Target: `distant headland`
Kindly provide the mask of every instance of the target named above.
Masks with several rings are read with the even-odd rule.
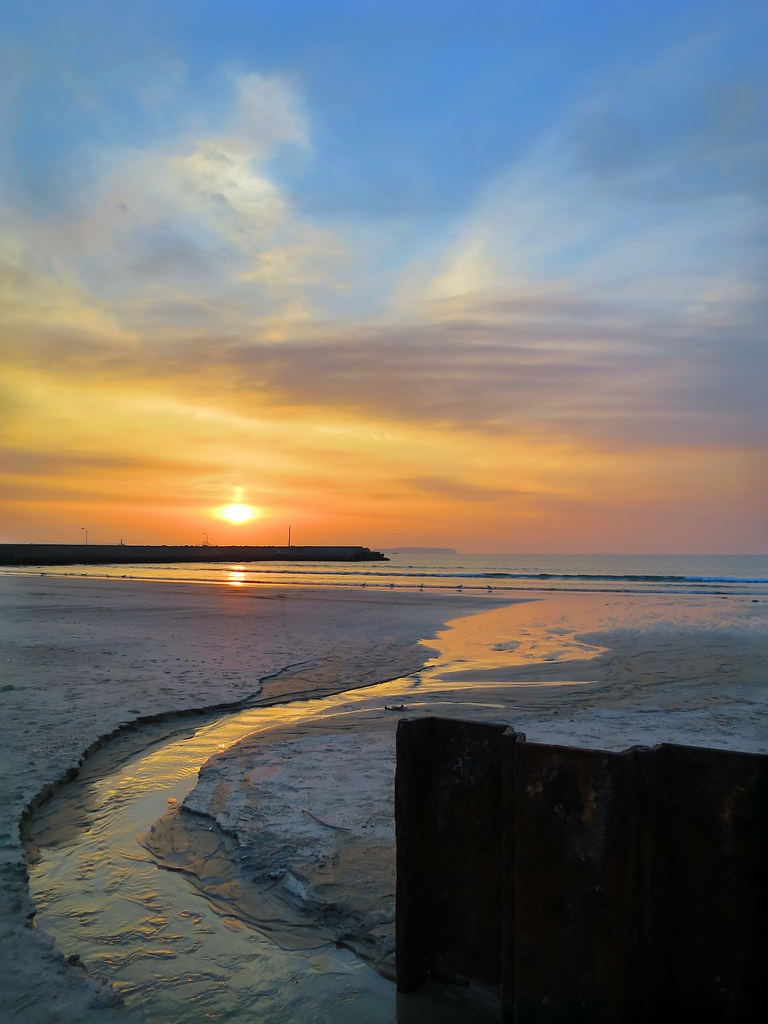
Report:
[[[249,562],[268,561],[318,561],[351,562],[388,560],[384,553],[361,546],[312,546],[196,545],[150,545],[42,544],[0,544],[0,565],[9,566],[144,564]]]

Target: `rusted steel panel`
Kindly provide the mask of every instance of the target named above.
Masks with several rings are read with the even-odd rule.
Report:
[[[431,931],[429,925],[434,897],[431,886],[431,864],[433,853],[434,818],[430,760],[432,719],[420,719],[415,721],[400,720],[397,732],[397,760],[395,788],[396,858],[396,973],[398,989],[403,992],[411,991],[429,978],[431,957]]]
[[[735,1022],[764,1020],[767,1012],[765,983],[768,966],[768,758],[762,755],[668,745],[659,748],[661,780],[656,818],[644,823],[655,837],[656,859],[664,870],[664,905],[653,938],[661,961],[656,964],[658,1006],[667,1005],[683,1020]]]
[[[396,780],[397,879],[397,976],[399,989],[405,992],[425,978],[448,981],[469,978],[491,983],[500,983],[502,950],[502,891],[501,738],[507,727],[435,718],[428,723],[400,721],[397,740],[398,764]]]
[[[502,726],[434,719],[401,722],[398,732],[397,796],[397,981],[404,992],[429,979],[474,979],[501,984],[503,1017],[518,1024],[549,1022],[648,1022],[668,1019],[750,1024],[765,1019],[764,976],[768,963],[768,756],[670,745],[631,748],[619,753],[527,743],[524,736]]]
[[[516,820],[515,793],[516,747],[518,743],[525,743],[525,734],[516,732],[511,726],[502,736],[502,926],[502,960],[501,989],[502,1013],[504,1020],[514,1021],[515,1007],[516,974],[515,955],[516,929],[517,922],[515,892],[516,834],[515,824]]]
[[[593,1022],[627,1020],[631,1015],[635,952],[633,928],[635,919],[634,806],[635,773],[633,757],[621,754],[517,742],[515,752],[514,791],[515,835],[514,895],[515,1020],[520,1024],[560,1020]]]

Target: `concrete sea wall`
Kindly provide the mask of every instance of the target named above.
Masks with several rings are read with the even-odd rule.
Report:
[[[388,560],[382,553],[360,546],[264,546],[246,545],[234,546],[194,545],[187,546],[175,545],[23,544],[0,544],[0,565],[13,566],[148,564],[187,563],[242,563],[258,561],[374,561]]]
[[[765,1019],[765,969],[768,957],[768,756],[671,745],[606,752],[532,743],[506,726],[430,718],[401,721],[397,737],[396,814],[397,842],[397,980],[400,991],[410,991],[424,981],[475,979],[500,986],[504,1019],[522,1024],[556,1021],[591,1022],[680,1020],[746,1022]]]

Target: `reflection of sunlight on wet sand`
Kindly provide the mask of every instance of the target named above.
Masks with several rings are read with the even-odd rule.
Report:
[[[305,796],[308,790],[283,784],[290,764],[318,802],[324,792],[361,805],[366,824],[373,804],[361,795],[361,780],[381,764],[394,775],[394,732],[400,713],[445,715],[511,724],[535,742],[580,743],[600,749],[619,749],[633,744],[683,736],[723,744],[729,722],[712,701],[727,701],[752,724],[752,699],[744,684],[764,685],[765,614],[744,601],[604,595],[548,595],[458,618],[427,643],[432,657],[421,672],[327,697],[310,697],[311,688],[329,677],[304,670],[283,682],[308,694],[289,703],[230,714],[193,732],[194,724],[157,725],[158,733],[142,732],[142,754],[121,754],[111,742],[86,762],[77,783],[59,792],[72,794],[72,804],[62,808],[57,797],[36,812],[31,838],[45,848],[36,864],[33,850],[28,856],[37,927],[54,935],[64,956],[75,952],[107,974],[129,1004],[148,1006],[148,1020],[189,1019],[190,1007],[203,1010],[214,995],[226,1000],[225,1013],[248,1015],[255,999],[276,1010],[263,1019],[288,1022],[328,1007],[327,1019],[343,1022],[401,1019],[391,987],[333,947],[296,957],[243,926],[224,905],[210,905],[196,893],[191,904],[185,876],[176,871],[161,871],[136,845],[135,835],[185,798],[208,758],[208,797],[204,777],[197,790],[203,815],[206,798],[215,817],[230,799],[231,819],[260,824],[259,810],[273,772],[281,823],[291,800],[298,817],[306,805],[322,820],[348,825]],[[345,1017],[337,1011],[357,985],[364,994]],[[354,660],[334,680],[334,685],[356,684]],[[216,832],[204,816],[196,837],[212,843]],[[446,1020],[443,1010],[431,1017],[417,1008],[411,1020]],[[380,1017],[366,1011],[376,1000],[390,1008]],[[351,758],[340,776],[337,757],[347,749]],[[763,745],[758,725],[750,724],[747,734]],[[747,652],[733,639],[755,635]],[[135,751],[136,734],[126,733],[127,750]],[[229,748],[255,732],[254,741],[234,750]],[[233,586],[244,567],[232,564]]]
[[[56,813],[56,800],[38,817],[31,843],[48,848],[31,875],[39,926],[55,936],[65,953],[76,952],[105,973],[130,1004],[145,1001],[147,992],[162,978],[163,1018],[149,1014],[149,1020],[169,1019],[165,1008],[207,1000],[215,983],[224,985],[225,998],[237,1005],[237,991],[222,980],[225,973],[254,988],[273,987],[279,1003],[281,980],[288,970],[280,959],[294,954],[249,931],[214,902],[183,918],[188,903],[183,880],[170,871],[159,888],[154,861],[134,852],[135,837],[170,806],[183,802],[203,764],[223,754],[221,786],[235,786],[243,764],[240,751],[226,754],[233,745],[255,733],[268,741],[315,734],[347,736],[362,758],[369,746],[364,737],[367,730],[394,730],[400,709],[413,713],[466,714],[498,720],[505,706],[504,687],[462,682],[448,673],[452,651],[460,651],[465,670],[478,658],[478,667],[515,655],[515,634],[502,635],[500,625],[482,613],[474,618],[477,636],[463,619],[456,624],[464,630],[454,646],[442,642],[454,632],[449,629],[438,640],[444,677],[434,667],[428,677],[418,674],[329,696],[294,700],[282,705],[258,707],[226,716],[182,736],[159,738],[156,745],[127,761],[111,743],[87,761],[72,793],[75,804]],[[310,958],[290,960],[290,969],[314,994],[317,987],[339,985],[332,975],[346,971],[362,978],[362,966],[344,951],[321,952],[332,960],[333,970],[317,974]],[[366,974],[364,1000],[387,1002],[394,994],[380,978]],[[211,951],[227,950],[226,968],[210,964]],[[310,769],[324,780],[334,766],[313,762]],[[254,972],[253,956],[257,948],[264,978]],[[205,951],[206,971],[199,971],[198,946]],[[108,835],[110,857],[100,849]],[[426,1013],[417,1019],[448,1019]],[[288,1011],[277,1020],[298,1019]],[[327,937],[313,936],[313,943],[326,943]],[[208,837],[210,829],[204,824],[199,835]],[[222,914],[223,927],[213,919]],[[395,749],[391,731],[390,756]],[[358,1019],[369,1019],[363,1009]],[[396,1016],[388,1011],[381,1020]]]
[[[245,566],[241,565],[232,565],[229,569],[226,581],[229,586],[238,587],[242,587],[246,580]]]
[[[424,682],[445,682],[447,677],[468,681],[472,678],[492,682],[504,682],[504,670],[537,663],[550,664],[554,662],[589,661],[604,653],[605,649],[576,639],[582,624],[571,619],[566,626],[557,614],[557,599],[544,603],[549,613],[546,623],[540,620],[537,600],[521,602],[477,615],[451,621],[429,645],[439,652],[428,661],[424,671]],[[559,680],[556,685],[570,685]]]
[[[567,690],[604,683],[602,667],[591,664],[607,649],[577,639],[583,634],[628,628],[630,620],[652,626],[659,617],[676,615],[681,624],[693,616],[693,608],[680,610],[674,600],[659,608],[657,599],[652,604],[632,598],[621,602],[603,595],[568,595],[507,605],[455,620],[426,645],[435,652],[421,673],[333,695],[256,708],[227,716],[190,737],[148,753],[142,762],[142,778],[132,777],[126,784],[152,786],[156,770],[174,771],[184,776],[195,773],[207,758],[226,749],[252,733],[284,729],[341,728],[346,718],[357,715],[370,722],[389,714],[385,707],[405,703],[409,712],[436,707],[479,705],[483,701],[493,701],[495,706],[514,706],[525,691],[534,700],[536,691],[557,691],[567,700]],[[710,622],[712,602],[706,602],[700,613],[704,623]]]
[[[565,630],[556,614],[552,614],[553,627],[533,622],[538,616],[537,602],[521,602],[452,621],[428,646],[436,651],[421,673],[324,697],[311,698],[278,705],[258,707],[227,716],[196,731],[194,735],[148,752],[134,767],[135,774],[124,777],[124,785],[150,791],[156,774],[193,775],[207,758],[225,750],[252,733],[295,726],[315,728],[327,721],[360,714],[373,718],[385,714],[385,706],[410,700],[409,709],[430,704],[430,693],[444,699],[449,694],[456,694],[456,703],[474,703],[482,689],[501,695],[504,688],[517,689],[581,687],[596,680],[587,678],[540,678],[515,680],[510,669],[578,660],[587,663],[605,650],[576,640],[576,624]],[[556,613],[556,601],[549,600],[543,604]],[[237,574],[242,567],[232,566],[231,573]]]
[[[426,682],[425,692],[439,694],[452,693],[473,693],[478,689],[505,689],[536,688],[581,687],[597,682],[597,679],[547,679],[521,680],[509,679],[507,675],[508,669],[503,668],[494,670],[470,669],[463,672],[450,673],[440,679],[431,679]]]

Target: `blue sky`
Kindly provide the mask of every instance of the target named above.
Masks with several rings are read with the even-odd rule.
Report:
[[[53,161],[65,159],[84,145],[147,144],[200,119],[215,119],[229,103],[227,72],[285,76],[300,96],[313,128],[311,161],[285,155],[281,172],[308,213],[349,212],[366,215],[416,212],[434,216],[461,208],[483,182],[517,159],[545,135],[574,121],[589,158],[609,174],[622,141],[646,149],[677,135],[706,131],[709,106],[736,104],[742,91],[741,127],[760,127],[754,90],[765,90],[766,14],[764,4],[654,3],[303,3],[140,2],[127,5],[75,2],[8,6],[4,21],[5,78],[11,92],[10,132],[18,189],[43,183],[53,193],[57,184],[45,179]],[[610,143],[599,135],[615,127],[625,132]],[[603,112],[583,110],[589,103],[604,103]]]
[[[222,448],[198,467],[179,457],[175,500],[188,511],[215,491],[252,489],[244,453],[280,422],[286,447],[258,472],[264,508],[327,507],[324,538],[350,528],[382,531],[385,541],[412,542],[423,496],[455,497],[441,542],[476,547],[467,514],[502,548],[511,523],[529,548],[588,549],[612,522],[611,548],[684,550],[691,515],[706,519],[691,544],[711,550],[764,549],[766,542],[766,296],[768,223],[767,7],[757,3],[160,3],[68,3],[7,4],[0,20],[0,127],[7,142],[0,160],[0,294],[6,297],[4,446],[15,517],[34,493],[43,531],[66,506],[78,515],[76,487],[18,468],[55,451],[62,470],[97,459],[121,472],[148,457],[146,437],[127,445],[118,408],[148,407],[179,453],[193,444],[203,402]],[[345,496],[344,516],[311,475],[299,448],[310,433],[338,476],[329,487]],[[67,411],[74,377],[103,413],[92,426]],[[359,501],[340,480],[375,462],[381,469]],[[89,483],[93,502],[126,504],[117,480],[108,495]],[[718,512],[701,513],[703,497],[714,485]],[[500,476],[525,485],[497,486]]]

